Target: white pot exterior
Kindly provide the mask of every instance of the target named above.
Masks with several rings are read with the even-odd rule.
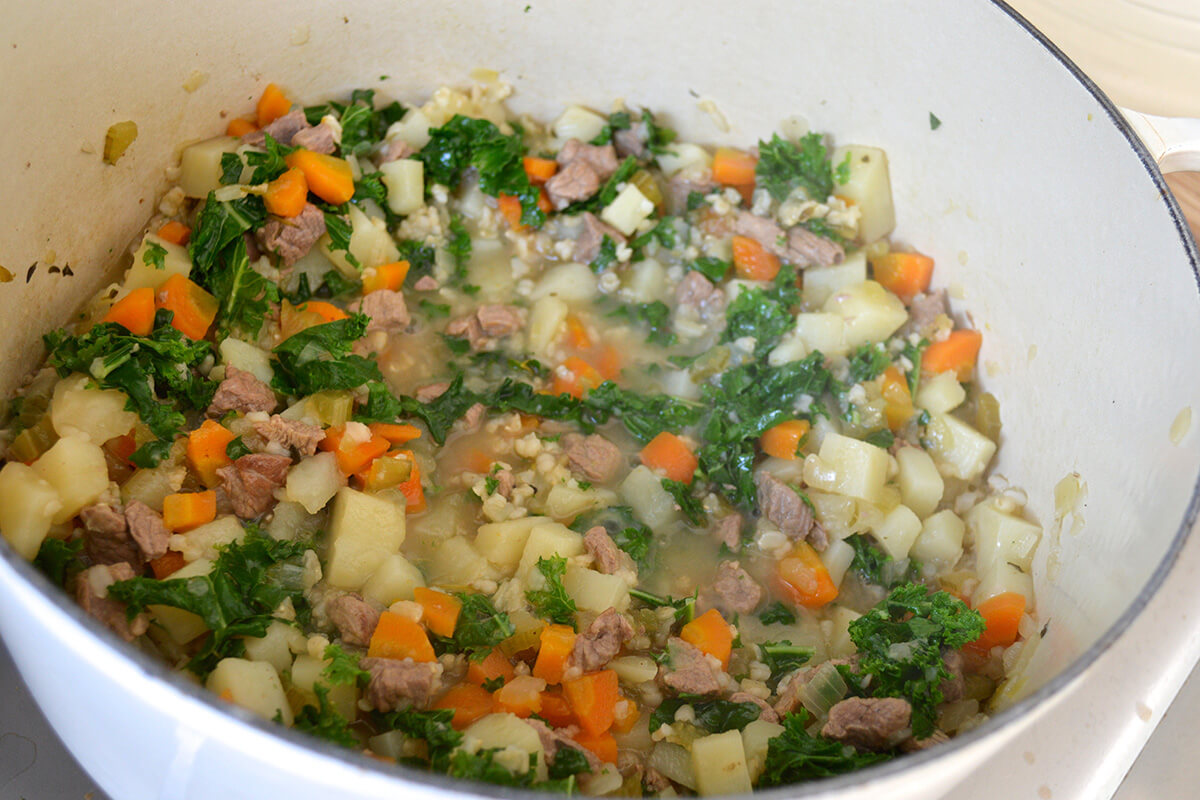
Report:
[[[692,140],[745,143],[768,136],[785,117],[798,115],[844,142],[878,144],[889,152],[899,223],[896,238],[936,257],[935,280],[985,333],[981,378],[1000,401],[1006,428],[996,471],[1029,491],[1030,509],[1048,530],[1037,560],[1038,604],[1049,633],[1027,677],[1032,698],[952,745],[825,784],[779,790],[778,796],[933,797],[1038,718],[1046,702],[1118,634],[1168,569],[1194,517],[1200,438],[1194,429],[1173,445],[1168,430],[1186,406],[1200,412],[1200,304],[1193,246],[1161,179],[1104,102],[1000,6],[985,1],[893,0],[853,14],[840,1],[643,3],[615,0],[601,5],[446,1],[310,3],[215,1],[200,4],[72,2],[4,3],[7,36],[0,43],[0,109],[18,109],[16,126],[0,139],[0,261],[18,276],[0,289],[6,358],[0,365],[0,392],[8,392],[40,357],[37,337],[105,283],[106,271],[148,218],[179,142],[221,132],[220,112],[244,114],[268,79],[309,101],[366,85],[406,101],[422,100],[436,85],[466,83],[475,67],[494,68],[515,85],[514,108],[547,117],[569,101],[605,108],[614,96],[653,107]],[[60,598],[50,598],[0,543],[0,631],[46,715],[83,765],[116,800],[290,797],[365,798],[445,794],[447,782],[402,773],[320,746],[238,714],[145,659],[132,660]],[[1059,532],[1051,491],[1071,471],[1088,485],[1082,533]],[[116,167],[103,166],[97,154],[108,124],[135,119],[140,137]],[[696,95],[714,100],[731,125],[724,133],[696,106]],[[198,71],[208,79],[190,94],[182,86]],[[48,270],[69,263],[73,278]],[[24,284],[26,266],[40,264]]]

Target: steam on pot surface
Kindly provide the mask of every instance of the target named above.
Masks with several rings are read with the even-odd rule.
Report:
[[[112,631],[261,717],[376,757],[497,784],[593,794],[723,794],[820,779],[922,750],[975,727],[1015,697],[1015,680],[1038,646],[1031,564],[1042,529],[1024,515],[1024,493],[987,479],[1000,433],[1000,408],[975,369],[985,338],[951,305],[930,257],[888,241],[895,224],[887,153],[790,123],[755,146],[713,148],[681,139],[653,110],[616,105],[609,115],[570,105],[553,122],[511,115],[506,84],[495,80],[464,90],[439,88],[424,105],[407,107],[367,91],[305,107],[274,84],[222,136],[188,146],[121,279],[93,298],[73,326],[46,334],[47,362],[10,401],[0,482],[0,531],[8,542]],[[111,158],[118,162],[137,129],[113,132]]]

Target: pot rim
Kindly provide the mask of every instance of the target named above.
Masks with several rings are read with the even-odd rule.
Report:
[[[528,800],[547,797],[545,793],[465,780],[380,761],[268,721],[245,709],[230,705],[146,653],[131,647],[80,609],[70,597],[12,549],[6,541],[0,540],[0,558],[38,591],[40,597],[73,620],[83,633],[92,637],[88,645],[101,644],[186,700],[197,701],[250,727],[256,735],[267,735],[355,770],[368,770],[401,783],[415,783],[436,790],[476,796]],[[1184,516],[1166,553],[1132,603],[1091,646],[1039,689],[1020,701],[990,717],[985,723],[941,745],[839,776],[756,791],[742,797],[766,800],[823,795],[856,785],[880,781],[960,751],[993,734],[1065,690],[1117,641],[1149,603],[1174,565],[1200,513],[1200,475],[1197,476]],[[1179,206],[1151,154],[1115,105],[1086,74],[1043,34],[1003,0],[987,0],[1049,52],[1098,103],[1117,130],[1121,133],[1153,182],[1180,237],[1200,293],[1200,253]]]

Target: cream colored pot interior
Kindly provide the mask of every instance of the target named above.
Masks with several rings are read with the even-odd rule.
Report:
[[[995,471],[1028,491],[1031,511],[1046,528],[1036,578],[1040,616],[1050,627],[1028,674],[1027,691],[1040,686],[1095,644],[1130,607],[1171,551],[1191,506],[1200,464],[1200,437],[1179,416],[1200,405],[1200,295],[1176,208],[1102,102],[1002,8],[991,3],[902,0],[853,8],[834,2],[551,3],[546,0],[298,3],[278,1],[181,3],[76,1],[9,5],[0,39],[0,104],[9,123],[0,142],[0,261],[17,279],[0,287],[1,391],[9,393],[41,356],[39,336],[102,286],[152,212],[180,143],[220,133],[228,116],[248,113],[265,82],[277,81],[294,97],[313,101],[365,86],[405,101],[421,101],[439,84],[467,84],[474,68],[493,68],[514,85],[513,108],[546,117],[572,101],[606,109],[614,97],[660,110],[685,136],[699,141],[751,143],[794,115],[848,143],[878,144],[889,152],[899,223],[896,238],[936,257],[935,284],[952,289],[954,307],[986,332],[980,379],[1000,398],[1005,433]],[[99,153],[109,124],[135,120],[139,138],[115,167],[102,164]],[[1056,511],[1053,487],[1074,472],[1086,494]]]

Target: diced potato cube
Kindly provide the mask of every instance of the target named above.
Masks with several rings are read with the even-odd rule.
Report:
[[[1033,555],[1042,534],[1040,526],[995,508],[993,500],[979,503],[967,512],[965,521],[973,542],[977,567],[981,573],[997,563],[1012,563],[1024,571],[1030,570]]]
[[[846,345],[851,348],[887,339],[907,321],[908,313],[901,300],[874,281],[865,281],[855,285],[844,287],[831,295],[824,305],[822,310],[842,316],[845,326]]]
[[[657,156],[657,161],[665,176],[671,177],[677,174],[682,174],[698,176],[710,169],[712,162],[712,155],[704,148],[692,143],[673,143],[668,151]]]
[[[517,519],[484,524],[479,527],[474,543],[477,550],[507,575],[511,575],[519,562],[531,530],[538,525],[552,521],[546,517],[530,516]]]
[[[785,732],[783,726],[762,719],[758,719],[748,724],[741,732],[747,767],[752,780],[756,780],[763,772],[770,740]]]
[[[304,459],[291,468],[286,478],[285,491],[287,500],[298,503],[310,513],[319,512],[339,490],[346,485],[346,477],[338,467],[335,454],[329,452],[321,452]]]
[[[463,731],[464,738],[463,747],[469,750],[498,748],[501,752],[496,754],[497,760],[504,756],[503,764],[518,773],[528,772],[531,754],[535,757],[535,768],[542,779],[546,775],[545,752],[538,735],[533,728],[515,715],[510,713],[494,713],[481,718]],[[517,750],[516,758],[508,758],[504,750]]]
[[[533,526],[528,537],[515,576],[527,585],[531,585],[531,576],[536,575],[541,579],[541,574],[536,565],[539,559],[560,556],[569,558],[584,553],[583,536],[554,521]],[[535,580],[536,587],[542,585]]]
[[[113,437],[124,435],[132,429],[138,418],[135,412],[124,410],[128,399],[124,393],[118,390],[89,387],[91,377],[81,374],[72,374],[58,383],[54,390],[50,406],[51,423],[59,436],[82,435],[94,444],[102,444]]]
[[[864,250],[859,250],[847,255],[842,263],[825,267],[815,267],[804,270],[803,300],[807,308],[822,308],[833,294],[851,286],[857,285],[867,280],[867,263]]]
[[[835,586],[840,586],[846,572],[855,557],[855,549],[843,540],[834,538],[830,540],[828,547],[819,555]]]
[[[384,559],[398,552],[405,538],[405,512],[392,502],[346,487],[337,492],[330,518],[329,533],[330,544],[325,576],[330,585],[347,590],[359,590]]]
[[[559,337],[559,332],[569,312],[567,304],[556,296],[545,296],[533,303],[530,321],[528,338],[530,351],[535,354],[545,356],[555,345]]]
[[[429,132],[431,125],[430,120],[422,110],[414,108],[408,111],[402,119],[390,125],[385,135],[385,141],[389,142],[396,140],[406,142],[415,150],[421,150],[431,139]]]
[[[63,436],[31,466],[35,473],[56,489],[62,505],[53,518],[55,524],[65,522],[74,516],[85,506],[94,502],[107,490],[109,481],[105,456],[100,446],[79,435]]]
[[[864,243],[869,243],[879,239],[891,232],[896,226],[887,157],[883,149],[857,145],[848,145],[835,149],[831,161],[835,167],[842,164],[849,154],[849,179],[845,184],[835,183],[834,193],[853,202],[861,213],[858,239]]]
[[[384,560],[362,587],[361,592],[363,596],[386,606],[402,600],[413,600],[414,588],[426,586],[424,577],[419,569],[408,561],[403,555],[397,553],[389,556]]]
[[[306,654],[297,655],[294,662],[290,664],[290,675],[292,685],[306,694],[305,703],[316,707],[319,702],[315,695],[315,687],[319,685],[326,687],[328,691],[327,698],[337,712],[346,719],[353,720],[357,715],[357,706],[358,692],[357,687],[351,684],[332,684],[323,673],[329,662]]]
[[[180,552],[186,561],[190,562],[200,559],[216,560],[219,548],[234,542],[241,542],[245,536],[245,530],[236,516],[225,515],[182,534],[173,534],[170,539],[170,549]]]
[[[350,204],[348,212],[351,229],[349,251],[359,262],[358,266],[351,264],[347,257],[347,250],[331,250],[332,241],[327,233],[318,240],[318,248],[342,274],[353,279],[358,279],[360,270],[399,260],[399,251],[383,220],[370,218],[355,205]]]
[[[630,182],[617,196],[611,203],[601,211],[601,219],[611,225],[626,236],[632,235],[641,223],[654,212],[654,203],[650,200],[634,185]]]
[[[662,263],[653,258],[644,258],[631,266],[629,272],[629,280],[627,288],[632,300],[642,303],[649,303],[666,299],[666,270]]]
[[[300,504],[289,500],[284,500],[277,503],[273,510],[271,520],[266,527],[267,534],[277,540],[295,540],[301,538],[308,538],[319,531],[323,526],[323,517],[309,513],[306,508]]]
[[[705,796],[750,793],[752,786],[741,733],[735,729],[722,733],[709,735],[695,740],[691,745],[692,763],[696,778],[698,793]]]
[[[186,469],[179,464],[163,461],[158,466],[148,469],[138,469],[121,487],[122,502],[127,504],[135,500],[142,502],[161,513],[163,509],[163,500],[167,495],[178,492],[182,487],[186,474]]]
[[[222,363],[250,373],[260,380],[269,385],[274,375],[270,362],[270,354],[253,344],[231,337],[225,337],[218,346]]]
[[[597,277],[588,266],[575,262],[567,262],[547,269],[532,290],[531,297],[535,302],[547,297],[554,297],[569,302],[581,302],[591,300],[598,292]]]
[[[926,427],[926,438],[929,443],[929,451],[949,475],[972,482],[984,472],[996,450],[995,443],[959,419],[948,414],[931,414],[931,421]]]
[[[630,600],[628,584],[618,575],[608,575],[589,569],[569,566],[563,578],[564,588],[580,610],[591,611],[598,614],[610,608],[623,611],[628,608]]]
[[[966,392],[957,379],[956,374],[951,370],[928,377],[922,377],[914,402],[916,406],[932,413],[947,413],[962,404],[966,397]]]
[[[268,720],[280,717],[285,725],[291,725],[294,719],[292,710],[288,702],[277,671],[270,663],[252,661],[239,658],[226,658],[221,660],[206,681],[206,686],[210,691],[258,714]]]
[[[139,288],[149,288],[156,289],[172,275],[178,274],[189,277],[192,264],[185,247],[166,241],[153,234],[148,234],[134,253],[131,265],[126,273],[124,282],[117,297],[122,297]],[[146,255],[153,244],[165,250],[161,268],[147,261]]]
[[[52,485],[37,474],[30,466],[17,462],[8,462],[0,470],[0,532],[19,555],[31,561],[37,554],[50,528],[53,519],[63,506],[58,493]]]
[[[250,660],[269,663],[281,673],[291,667],[293,659],[293,650],[305,648],[306,638],[298,628],[280,620],[273,620],[268,626],[266,634],[262,637],[243,636],[246,657]]]
[[[846,324],[842,317],[836,314],[815,312],[797,314],[794,335],[803,342],[809,351],[817,350],[827,355],[844,355],[850,351],[846,341]]]
[[[804,476],[806,483],[819,489],[865,500],[873,503],[879,500],[887,477],[889,458],[887,451],[868,443],[838,434],[827,434],[823,441],[818,455],[810,455],[805,459]]]
[[[607,122],[605,118],[590,110],[577,106],[569,106],[552,125],[552,131],[557,138],[564,141],[572,138],[587,142],[599,136]]]
[[[654,680],[658,672],[658,665],[651,657],[640,655],[628,655],[615,658],[607,665],[617,673],[620,681],[629,685],[635,685]]]
[[[222,174],[221,158],[224,153],[235,151],[240,144],[238,140],[227,136],[220,136],[188,146],[183,151],[180,158],[180,173],[178,183],[188,198],[205,198],[209,193],[221,187],[220,179]]]
[[[898,481],[903,502],[920,518],[928,517],[936,509],[942,498],[944,491],[944,481],[931,456],[922,449],[915,447],[903,447],[896,453],[899,470]]]
[[[845,606],[835,605],[830,613],[828,624],[827,642],[828,654],[830,658],[847,658],[857,653],[857,648],[849,634],[848,625],[854,620],[860,617],[859,613]]]
[[[953,511],[946,509],[930,516],[923,522],[921,532],[909,553],[911,557],[924,564],[928,564],[941,568],[949,568],[954,566],[962,555],[965,524]]]
[[[380,165],[379,170],[382,174],[381,179],[387,190],[387,205],[394,214],[407,215],[424,206],[424,163],[415,159],[397,159]]]
[[[633,469],[620,485],[619,492],[625,502],[633,508],[635,516],[652,529],[657,530],[678,520],[679,515],[675,508],[675,500],[663,487],[660,478],[642,464]]]
[[[548,492],[545,503],[545,513],[555,520],[568,522],[583,513],[596,508],[609,506],[615,504],[616,498],[612,492],[598,488],[584,489],[556,483]]]
[[[1009,562],[996,562],[987,569],[978,570],[980,580],[971,597],[972,606],[977,607],[982,603],[997,595],[1008,592],[1020,593],[1026,598],[1027,608],[1032,607],[1034,588],[1031,575]]]
[[[913,511],[904,505],[898,505],[886,514],[880,522],[873,527],[873,533],[887,554],[895,560],[907,559],[909,551],[922,529],[921,521]]]
[[[185,645],[210,629],[201,617],[191,612],[169,606],[151,605],[147,607],[153,615],[155,622],[166,631],[168,635],[176,644]],[[171,574],[170,579],[184,579],[210,574],[214,563],[207,559],[197,559]]]
[[[467,539],[461,536],[456,536],[439,543],[428,566],[429,579],[434,585],[452,587],[466,587],[478,580],[497,580],[501,575],[482,554],[478,552]]]

